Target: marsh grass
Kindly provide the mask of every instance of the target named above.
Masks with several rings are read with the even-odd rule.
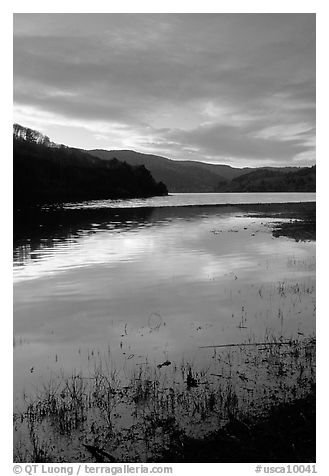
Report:
[[[232,348],[202,350],[209,353],[209,365],[205,368],[200,368],[194,363],[184,361],[159,368],[148,363],[135,369],[127,378],[121,379],[110,361],[110,356],[99,357],[94,369],[88,376],[76,373],[69,377],[59,376],[40,388],[35,396],[25,399],[24,408],[14,413],[14,431],[15,437],[14,460],[21,462],[60,462],[89,461],[94,459],[84,445],[104,451],[117,461],[142,462],[159,460],[164,452],[180,444],[185,437],[203,438],[212,432],[238,421],[257,420],[279,404],[285,404],[306,396],[315,385],[315,337],[285,342],[270,340],[259,346],[242,345]]]

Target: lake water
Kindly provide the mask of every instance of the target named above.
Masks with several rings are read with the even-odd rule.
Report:
[[[82,208],[109,208],[154,207],[208,205],[226,204],[257,203],[281,203],[302,202],[315,201],[316,193],[276,193],[270,192],[268,193],[173,193],[164,197],[154,197],[142,199],[118,200],[96,200],[77,203],[70,203],[66,204],[65,208],[73,209]]]
[[[53,220],[41,215],[27,228],[19,232],[14,248],[14,387],[16,404],[24,390],[31,391],[46,381],[50,375],[70,374],[75,370],[87,373],[100,355],[108,351],[118,372],[124,374],[148,361],[159,364],[167,360],[178,362],[185,358],[203,366],[209,359],[210,351],[203,346],[262,340],[270,336],[289,338],[313,333],[315,329],[315,242],[296,242],[285,237],[273,238],[271,231],[277,220],[249,215],[237,206],[176,207],[177,203],[187,205],[195,204],[280,202],[288,201],[287,194],[177,194],[170,197],[122,201],[113,209],[113,201],[70,204]],[[289,194],[289,201],[313,201],[315,194]]]

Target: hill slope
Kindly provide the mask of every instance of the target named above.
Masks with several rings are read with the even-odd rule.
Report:
[[[144,154],[128,150],[112,150],[110,151],[97,149],[88,151],[92,155],[102,159],[109,160],[114,157],[120,160],[123,160],[132,165],[139,165],[144,164],[151,172],[155,179],[163,181],[167,185],[169,192],[210,192],[215,191],[219,183],[226,182],[239,175],[253,169],[239,169],[224,165],[213,165],[200,162],[186,161],[176,161],[163,157],[154,155]]]
[[[115,157],[132,165],[139,165],[143,164],[149,169],[156,180],[165,182],[170,192],[225,192],[272,191],[315,191],[315,180],[313,189],[313,182],[304,183],[303,173],[298,176],[298,171],[305,170],[295,167],[273,168],[236,168],[225,165],[219,165],[190,161],[176,161],[156,155],[144,154],[129,150],[102,150],[97,149],[88,151],[93,156],[106,160],[110,160]],[[296,172],[297,175],[294,180],[291,176],[287,177],[288,182],[281,183],[285,175]],[[248,179],[242,179],[248,175]]]
[[[114,159],[106,162],[78,149],[60,146],[50,142],[49,138],[37,132],[14,124],[14,144],[13,148],[14,156],[14,201],[16,206],[26,205],[35,203],[110,198],[121,198],[144,197],[159,195],[167,195],[166,186],[162,183],[156,183],[151,174],[143,165],[134,167]]]
[[[223,184],[218,187],[219,192],[316,192],[316,166],[312,166],[298,169],[296,170],[268,168],[270,169],[259,169],[234,178],[229,184]]]

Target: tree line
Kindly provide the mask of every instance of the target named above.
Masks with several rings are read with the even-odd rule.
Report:
[[[77,149],[59,145],[54,146],[48,137],[36,131],[15,124],[13,135],[13,166],[14,188],[14,205],[20,207],[39,203],[99,199],[107,199],[142,197],[147,197],[157,195],[167,195],[167,187],[161,182],[156,182],[149,171],[143,166],[131,166],[114,158],[110,161],[105,161],[91,156],[87,153]]]

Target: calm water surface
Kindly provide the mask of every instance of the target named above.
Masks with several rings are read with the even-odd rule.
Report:
[[[115,208],[148,207],[186,206],[199,205],[233,204],[250,203],[283,203],[315,201],[316,193],[276,193],[271,192],[267,193],[170,193],[170,195],[163,197],[154,197],[142,199],[118,200],[96,200],[77,203],[70,203],[66,204],[66,208],[72,209],[83,208]]]
[[[243,342],[249,339],[263,340],[268,335],[288,337],[313,333],[315,325],[315,242],[298,243],[286,238],[273,238],[271,230],[276,220],[247,215],[236,207],[199,207],[143,208],[103,211],[96,213],[70,215],[68,220],[36,225],[17,239],[14,250],[14,380],[16,401],[20,398],[24,389],[29,391],[53,375],[78,371],[87,372],[104,352],[110,353],[113,364],[124,375],[147,361],[158,364],[166,360],[177,361],[186,358],[205,365],[210,352],[200,346]]]

